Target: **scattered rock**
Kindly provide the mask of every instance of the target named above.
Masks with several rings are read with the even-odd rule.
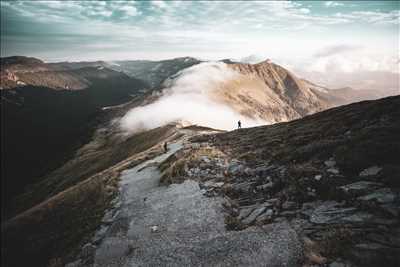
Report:
[[[392,192],[390,188],[383,188],[379,189],[370,194],[360,197],[357,199],[364,201],[370,201],[374,200],[378,202],[379,203],[383,204],[392,202],[396,199],[396,195]]]
[[[378,174],[378,173],[383,169],[377,166],[373,166],[368,168],[360,172],[359,176],[363,177],[368,176],[373,176]]]
[[[115,219],[118,215],[119,214],[119,210],[112,209],[112,210],[107,211],[104,216],[101,222],[104,224],[111,224]]]
[[[253,205],[252,207],[244,208],[240,209],[240,213],[239,214],[238,219],[240,219],[240,220],[245,218],[250,215],[250,214],[255,208]]]
[[[223,187],[224,183],[225,182],[218,182],[208,181],[203,185],[206,187],[216,188],[220,188]]]
[[[206,156],[201,156],[201,160],[206,163],[209,163],[211,160]]]
[[[99,244],[102,239],[103,239],[107,232],[109,228],[109,225],[102,225],[98,231],[96,233],[93,239],[92,240],[93,243],[95,244]]]
[[[274,213],[275,212],[271,209],[267,209],[264,213],[260,215],[256,218],[256,222],[260,223],[264,223],[263,222],[271,220]]]
[[[322,175],[315,175],[314,179],[318,181],[322,178]]]
[[[331,167],[330,168],[335,166],[336,164],[336,163],[333,159],[333,158],[328,159],[330,160],[324,161],[324,163],[327,167]]]
[[[339,170],[336,168],[330,168],[326,170],[328,171],[327,172],[334,174],[339,174]]]
[[[154,233],[158,232],[159,228],[158,230],[158,226],[154,225],[155,226],[151,226],[151,232]]]
[[[312,203],[312,205],[302,212],[304,215],[309,216],[309,222],[316,224],[321,224],[336,223],[343,222],[343,218],[350,215],[354,214],[357,209],[353,207],[349,207],[347,208],[341,207],[340,203],[333,201],[326,201],[321,203]],[[349,218],[345,221],[353,221],[358,218]]]
[[[241,221],[245,224],[250,224],[254,222],[260,214],[261,215],[266,209],[266,207],[261,207],[254,210],[244,219]]]
[[[268,203],[272,205],[276,205],[281,201],[277,198],[272,198],[267,200],[266,200],[264,204],[265,206],[266,204],[267,203]]]
[[[227,170],[229,174],[236,175],[240,173],[241,172],[243,172],[244,168],[244,166],[240,164],[240,163],[236,161],[232,161],[228,166]]]
[[[339,187],[339,189],[346,193],[348,193],[357,196],[368,193],[377,188],[383,185],[380,183],[365,181],[360,181],[350,184],[349,184]]]
[[[358,223],[368,222],[372,219],[373,215],[365,212],[357,212],[353,214],[348,216],[343,217],[339,220],[337,221],[341,222],[356,223]]]

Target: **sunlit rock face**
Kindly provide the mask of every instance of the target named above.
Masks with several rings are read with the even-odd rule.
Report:
[[[309,84],[299,79],[285,69],[269,61],[265,61],[258,64],[243,64],[239,63],[227,64],[220,62],[207,62],[185,69],[164,82],[165,88],[161,97],[151,104],[133,109],[122,118],[121,122],[122,128],[132,131],[155,128],[172,122],[183,121],[214,128],[229,130],[236,127],[236,123],[239,119],[245,127],[267,124],[295,119],[327,108],[330,105],[310,88]]]

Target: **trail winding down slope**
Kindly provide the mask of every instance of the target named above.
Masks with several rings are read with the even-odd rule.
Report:
[[[223,210],[221,197],[211,198],[204,196],[204,190],[200,189],[198,182],[191,180],[168,186],[160,186],[161,173],[158,169],[158,165],[185,146],[186,137],[171,144],[167,152],[122,173],[120,185],[120,198],[116,200],[114,208],[108,212],[103,220],[104,224],[96,234],[92,243],[84,246],[83,251],[88,257],[85,262],[79,260],[66,266],[87,266],[90,261],[93,266],[201,266],[205,265],[222,266],[296,266],[301,257],[301,244],[294,230],[286,223],[276,224],[251,228],[241,231],[227,231],[225,227]]]

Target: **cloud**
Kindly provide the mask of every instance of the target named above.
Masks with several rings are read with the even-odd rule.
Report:
[[[151,3],[154,7],[164,9],[162,8],[167,8],[168,6],[166,2],[162,1],[151,1]]]
[[[333,7],[344,6],[344,4],[339,2],[331,1],[327,1],[323,4],[327,7]]]
[[[210,95],[213,90],[218,90],[221,84],[235,78],[239,74],[227,67],[224,63],[209,62],[199,64],[184,70],[175,78],[166,83],[167,89],[164,90],[163,96],[155,102],[145,106],[135,108],[129,111],[121,120],[120,124],[123,129],[130,132],[134,132],[142,130],[155,128],[173,122],[179,122],[202,125],[218,129],[231,130],[235,128],[237,120],[241,120],[243,125],[247,127],[265,124],[266,121],[250,119],[239,114],[228,106],[212,100]]]
[[[362,48],[361,46],[351,45],[341,44],[339,45],[329,46],[322,49],[316,53],[315,52],[314,57],[319,58],[328,57],[333,55],[346,53],[349,52]]]
[[[334,8],[316,12],[321,5],[307,2],[277,1],[128,1],[25,1],[7,2],[1,1],[2,55],[23,54],[34,56],[46,55],[45,59],[63,58],[67,60],[78,59],[82,60],[99,58],[108,60],[121,59],[159,59],[180,56],[191,56],[209,59],[229,58],[240,58],[250,54],[265,53],[265,57],[279,58],[283,55],[290,57],[323,53],[317,49],[333,44],[338,40],[351,40],[356,46],[360,43],[374,49],[381,49],[395,45],[398,33],[399,12],[394,5],[390,11],[384,2],[375,4],[373,11],[360,5],[356,8],[343,10],[341,14]],[[99,50],[89,49],[91,41]],[[110,49],[101,52],[102,43]],[[357,32],[357,39],[353,34],[348,32]],[[111,46],[117,47],[112,53]],[[392,53],[393,49],[389,49],[386,53]],[[380,6],[387,7],[376,11]],[[67,42],[69,51],[64,48]],[[50,38],[42,38],[45,34]]]

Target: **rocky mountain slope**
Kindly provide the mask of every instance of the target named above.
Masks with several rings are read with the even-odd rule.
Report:
[[[288,70],[268,60],[255,64],[248,64],[229,61],[225,61],[231,69],[240,72],[241,76],[224,85],[222,90],[218,90],[216,93],[217,100],[222,102],[232,107],[241,113],[250,117],[259,117],[269,122],[277,122],[288,121],[332,107],[347,104],[364,100],[370,100],[382,97],[378,92],[370,90],[355,90],[351,88],[331,89],[317,85],[309,81],[300,78]]]
[[[100,61],[94,62],[70,62],[46,63],[38,59],[20,56],[15,56],[13,57],[1,58],[1,69],[0,74],[1,78],[0,89],[10,89],[20,87],[27,85],[45,87],[57,90],[79,90],[87,88],[92,84],[92,79],[114,79],[125,76],[108,68],[108,65],[104,62]]]
[[[146,82],[152,88],[156,88],[160,86],[165,79],[188,67],[192,66],[201,62],[197,59],[189,57],[182,57],[166,60],[157,61],[143,60],[131,60],[117,61],[109,62],[110,68],[120,71],[122,71],[131,76],[142,80]]]
[[[321,111],[331,107],[375,97],[350,88],[338,90],[333,90],[316,85],[308,81],[299,78],[288,70],[270,61],[266,61],[255,64],[236,63],[228,60],[221,62],[203,62],[187,68],[168,78],[164,81],[160,90],[156,90],[158,98],[146,106],[131,110],[123,119],[123,125],[129,131],[137,131],[141,129],[149,129],[161,126],[168,123],[180,121],[219,129],[230,130],[234,128],[237,121],[241,120],[245,127],[288,121]]]
[[[119,72],[104,68],[92,67],[85,67],[67,71],[50,71],[48,65],[38,60],[30,59],[17,59],[13,61],[6,60],[6,70],[15,71],[16,75],[24,80],[24,84],[20,84],[1,91],[2,123],[2,153],[8,156],[2,158],[2,164],[7,167],[2,168],[2,199],[4,204],[2,211],[8,213],[8,205],[15,196],[23,192],[25,186],[41,179],[46,174],[57,167],[74,154],[79,147],[89,141],[104,107],[122,104],[142,95],[141,90],[147,87],[145,83]],[[81,90],[58,88],[64,78],[68,80],[68,84],[75,84],[74,81],[80,81],[86,87]]]
[[[224,197],[226,227],[235,231],[241,231],[255,225],[290,223],[302,238],[304,243],[304,264],[308,266],[397,266],[400,262],[399,252],[400,232],[400,214],[399,203],[400,199],[399,166],[400,143],[397,137],[400,133],[400,127],[397,122],[400,115],[400,96],[373,101],[362,102],[328,110],[291,122],[238,130],[214,135],[202,136],[192,139],[195,144],[171,158],[162,166],[164,183],[180,183],[190,178],[198,181],[205,194],[211,197]]]
[[[212,264],[251,264],[255,266],[260,262],[278,266],[336,266],[341,264],[348,266],[397,266],[399,262],[399,194],[400,186],[398,182],[400,145],[397,137],[400,133],[397,119],[400,115],[400,96],[334,108],[289,122],[216,134],[212,130],[201,127],[179,129],[171,125],[123,138],[118,137],[118,129],[108,122],[102,125],[91,142],[82,148],[76,157],[48,176],[44,182],[33,188],[19,200],[37,204],[2,224],[3,250],[7,256],[5,266],[19,266],[27,259],[40,267],[49,263],[56,266],[73,261],[70,266],[112,266],[124,263],[159,263],[167,258],[170,266],[204,262]],[[170,145],[171,151],[163,155],[162,146],[166,140]],[[114,117],[125,111],[114,109],[107,116]],[[162,251],[150,249],[154,242],[162,247]],[[173,215],[175,210],[180,210],[179,223]],[[195,240],[191,228],[198,229]]]
[[[306,84],[289,71],[280,66],[268,61],[264,61],[257,64],[251,64],[235,63],[227,65],[242,75],[238,80],[237,86],[234,85],[235,91],[229,86],[219,94],[223,94],[223,101],[233,104],[241,113],[250,115],[257,114],[267,121],[273,122],[286,121],[305,116],[305,115],[317,112],[332,106],[332,104],[322,99]]]
[[[393,120],[398,114],[398,97],[352,105],[319,113],[293,122],[205,137],[204,132],[211,133],[212,129],[194,126],[186,130],[173,123],[135,134],[128,134],[120,128],[119,121],[132,108],[156,102],[165,95],[160,90],[182,74],[181,70],[200,62],[190,58],[182,58],[169,61],[126,64],[126,72],[131,67],[131,74],[141,76],[146,82],[127,75],[118,66],[103,62],[77,62],[45,63],[33,58],[13,57],[2,59],[2,153],[7,156],[2,159],[2,208],[2,231],[8,244],[1,249],[7,253],[6,267],[24,265],[27,259],[38,266],[65,263],[74,259],[80,246],[90,241],[91,252],[78,255],[84,263],[93,261],[93,234],[102,222],[105,212],[114,216],[115,196],[120,194],[120,172],[145,162],[139,169],[148,167],[146,163],[160,165],[160,183],[167,184],[184,181],[189,178],[197,182],[188,186],[202,203],[222,203],[221,199],[209,202],[202,197],[227,197],[225,222],[219,221],[214,225],[226,227],[227,233],[217,238],[227,238],[234,244],[241,234],[229,234],[229,230],[241,230],[260,222],[269,222],[283,210],[271,199],[278,198],[280,202],[290,201],[298,203],[287,210],[293,214],[308,214],[302,203],[329,200],[337,202],[322,203],[320,208],[337,209],[348,196],[336,192],[337,187],[349,185],[362,172],[380,174],[364,181],[376,183],[361,192],[381,194],[380,190],[391,199],[398,185],[387,177],[398,172],[393,154],[398,152],[398,145],[391,134],[399,131]],[[330,90],[301,79],[285,69],[268,61],[253,65],[226,61],[226,67],[235,74],[208,91],[210,99],[250,118],[258,117],[268,122],[290,121],[358,98],[358,94]],[[186,137],[184,147],[165,161],[146,162],[163,152],[161,148],[164,141],[177,142]],[[396,211],[391,200],[384,203],[384,215],[367,212],[366,217],[377,218],[389,227],[386,220]],[[304,224],[299,228],[285,224],[276,226],[291,233],[289,240],[301,240],[294,233],[303,234]],[[341,253],[322,250],[318,252],[332,261]],[[365,202],[350,202],[352,211],[357,211]],[[195,185],[198,181],[204,190],[199,195]],[[249,230],[249,236],[259,236],[260,232]],[[188,135],[202,135],[189,142]],[[239,214],[246,205],[249,215]],[[391,265],[394,259],[387,255],[386,261]],[[334,185],[324,177],[334,178]],[[101,243],[101,238],[97,238],[95,247]],[[257,204],[260,198],[266,207]],[[201,224],[201,217],[192,223]],[[292,259],[297,262],[299,258],[298,254]],[[260,189],[254,189],[254,180]],[[167,190],[168,194],[175,194],[173,190]],[[203,178],[211,183],[204,185]],[[246,251],[243,257],[250,260]],[[25,250],[21,258],[21,246]],[[278,247],[287,243],[277,243]],[[212,242],[206,238],[203,242]]]

